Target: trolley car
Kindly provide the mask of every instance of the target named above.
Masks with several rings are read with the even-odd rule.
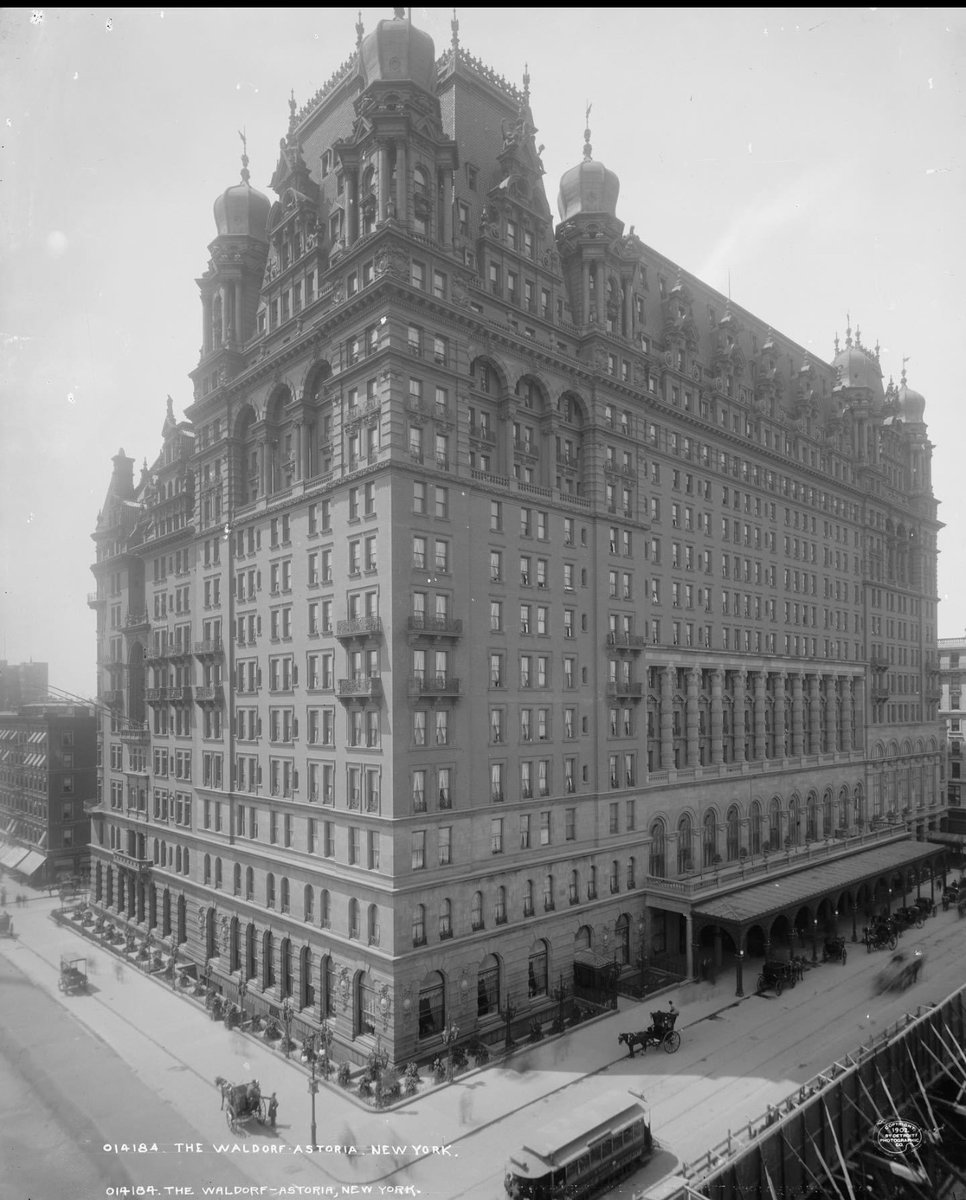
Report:
[[[653,1146],[647,1110],[641,1103],[605,1097],[535,1132],[509,1160],[504,1185],[509,1200],[584,1200],[602,1194],[619,1179],[630,1174],[651,1157]]]

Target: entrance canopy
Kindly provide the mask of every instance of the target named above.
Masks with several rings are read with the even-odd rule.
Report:
[[[904,869],[942,853],[940,847],[909,840],[904,840],[860,851],[837,860],[818,865],[804,862],[799,870],[764,881],[758,881],[728,894],[694,903],[693,915],[719,924],[750,925],[777,912],[801,906],[819,897],[853,888],[866,881]]]
[[[44,864],[46,860],[44,855],[35,851],[30,851],[25,858],[18,863],[15,868],[17,872],[29,877],[35,874]]]
[[[12,869],[18,863],[28,854],[28,847],[16,846],[14,847],[8,847],[0,852],[0,864],[4,867]]]

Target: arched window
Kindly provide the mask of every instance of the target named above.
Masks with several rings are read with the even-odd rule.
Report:
[[[233,895],[237,897],[241,895],[242,885],[242,869],[240,864],[236,863],[233,868]]]
[[[823,795],[823,807],[822,818],[823,824],[822,835],[826,838],[831,838],[833,831],[833,802],[831,789],[827,789]]]
[[[380,940],[380,934],[379,913],[378,906],[374,904],[370,904],[368,908],[367,921],[367,939],[369,945],[378,945]]]
[[[452,902],[448,899],[442,900],[439,918],[439,936],[441,940],[447,939],[453,937],[452,918]]]
[[[412,939],[414,947],[424,945],[426,941],[425,924],[425,906],[421,904],[416,904],[413,911],[412,932]]]
[[[660,819],[653,822],[649,830],[650,838],[649,859],[648,870],[650,875],[656,878],[663,878],[666,873],[666,834],[664,822]]]
[[[471,910],[471,927],[473,931],[484,929],[483,906],[483,899],[482,892],[478,891],[474,893]]]
[[[286,877],[282,877],[280,885],[280,907],[282,913],[290,913],[290,888],[289,881]]]
[[[769,803],[769,848],[774,851],[781,848],[781,806],[780,797],[774,796]]]
[[[276,981],[275,972],[273,936],[270,930],[263,933],[262,962],[262,989],[267,989],[273,987]]]
[[[290,938],[285,937],[280,944],[280,993],[283,998],[292,995],[292,951]]]
[[[255,890],[254,885],[254,872],[253,868],[249,867],[246,870],[246,881],[245,898],[250,901],[254,899]]]
[[[223,882],[223,874],[222,861],[220,857],[216,857],[214,867],[214,887],[221,890]]]
[[[440,1034],[445,1027],[445,985],[443,975],[437,971],[427,975],[420,985],[418,1000],[418,1038],[423,1039]]]
[[[545,911],[552,911],[554,908],[554,878],[552,874],[545,875],[544,886],[544,907]]]
[[[731,805],[727,811],[726,822],[726,857],[728,861],[733,861],[739,858],[741,846],[740,841],[740,813],[737,805]]]
[[[211,859],[210,855],[206,854],[203,861],[203,871],[204,883],[207,885],[211,883]]]
[[[705,868],[713,866],[718,855],[717,840],[717,816],[713,809],[705,813],[702,823],[702,863]]]
[[[762,849],[762,815],[760,802],[756,799],[752,801],[750,809],[749,826],[750,854],[755,855],[760,854]]]
[[[276,902],[275,879],[273,873],[268,873],[266,877],[265,902],[267,908],[274,908]]]
[[[807,795],[806,806],[806,840],[812,841],[816,839],[818,835],[818,802],[816,793],[812,791]]]
[[[628,861],[626,871],[626,886],[628,890],[632,890],[636,888],[636,860],[634,856],[631,856]]]
[[[499,962],[495,955],[489,955],[482,962],[479,969],[477,990],[478,994],[477,1005],[477,1017],[481,1018],[498,1012],[501,987]]]
[[[495,909],[495,923],[499,925],[506,923],[507,919],[506,896],[506,888],[501,885],[497,890]]]
[[[547,994],[548,982],[548,956],[547,943],[541,939],[534,946],[529,956],[528,965],[528,994],[530,998]]]
[[[350,898],[348,905],[348,936],[353,939],[358,939],[360,936],[359,911],[359,902],[354,898]]]
[[[591,865],[588,870],[588,884],[587,895],[589,901],[597,898],[597,869],[596,865]]]
[[[611,861],[610,874],[610,879],[609,883],[611,895],[619,892],[620,886],[619,863],[616,859]]]
[[[569,900],[571,904],[575,904],[579,902],[579,873],[575,868],[571,872],[569,888]]]
[[[677,829],[678,835],[678,874],[690,872],[692,868],[692,841],[693,835],[691,818],[689,814],[683,814],[679,820]]]
[[[306,922],[312,922],[314,919],[314,888],[310,885],[305,885],[303,895],[303,917]]]
[[[321,928],[331,928],[331,897],[328,889],[321,889],[319,896],[319,920]]]
[[[524,917],[534,915],[534,904],[533,881],[529,879],[525,881],[524,892]]]

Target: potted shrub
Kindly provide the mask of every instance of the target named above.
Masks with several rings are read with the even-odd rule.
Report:
[[[413,1095],[417,1092],[420,1080],[418,1067],[415,1061],[410,1061],[405,1068],[404,1083],[406,1095]]]
[[[481,1041],[477,1041],[470,1047],[470,1052],[474,1060],[475,1065],[479,1067],[487,1064],[489,1060],[489,1051],[485,1044]]]
[[[348,1087],[351,1079],[351,1070],[347,1061],[340,1064],[337,1073],[337,1080],[340,1086],[344,1087]]]
[[[541,1022],[537,1017],[530,1020],[529,1029],[529,1041],[532,1043],[542,1040],[544,1035]]]

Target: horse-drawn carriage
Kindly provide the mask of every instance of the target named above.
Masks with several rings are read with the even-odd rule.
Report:
[[[963,917],[966,916],[966,890],[960,893],[958,900],[956,901],[957,907],[957,912],[959,917]]]
[[[825,939],[822,952],[822,961],[840,961],[842,965],[845,965],[847,958],[846,940],[842,937],[831,937]]]
[[[220,1090],[223,1109],[229,1129],[234,1133],[240,1127],[255,1121],[261,1124],[266,1124],[274,1114],[269,1112],[269,1105],[261,1094],[259,1082],[254,1079],[246,1083],[234,1084],[220,1076],[214,1081]]]
[[[14,931],[14,926],[12,918],[9,913],[3,911],[0,915],[0,937],[7,937],[12,938],[15,936]]]
[[[960,900],[966,895],[966,889],[961,888],[959,881],[954,880],[944,887],[942,894],[941,900],[943,911],[947,911],[950,906],[955,904],[958,908]]]
[[[798,962],[788,962],[776,960],[766,960],[758,977],[756,989],[756,993],[760,995],[768,990],[774,990],[776,995],[780,995],[785,987],[794,987],[800,975]]]
[[[921,951],[917,951],[913,954],[899,952],[895,954],[887,965],[878,975],[876,979],[876,992],[899,991],[904,990],[916,982],[919,976],[923,963],[923,956]]]
[[[62,955],[60,962],[60,974],[58,982],[59,990],[66,994],[74,994],[78,992],[86,992],[88,984],[86,957],[72,959]]]
[[[862,941],[866,944],[867,952],[871,953],[874,950],[884,949],[895,950],[898,942],[898,934],[893,926],[883,922],[870,927],[864,927]]]
[[[635,1047],[640,1046],[643,1052],[650,1046],[662,1046],[666,1053],[676,1052],[681,1043],[680,1033],[674,1028],[678,1013],[673,1010],[651,1012],[652,1024],[647,1030],[632,1032],[623,1032],[618,1035],[619,1043],[628,1045],[629,1057],[635,1057]]]
[[[893,919],[900,930],[914,927],[918,928],[922,928],[924,920],[924,912],[916,905],[900,908],[893,914]]]

